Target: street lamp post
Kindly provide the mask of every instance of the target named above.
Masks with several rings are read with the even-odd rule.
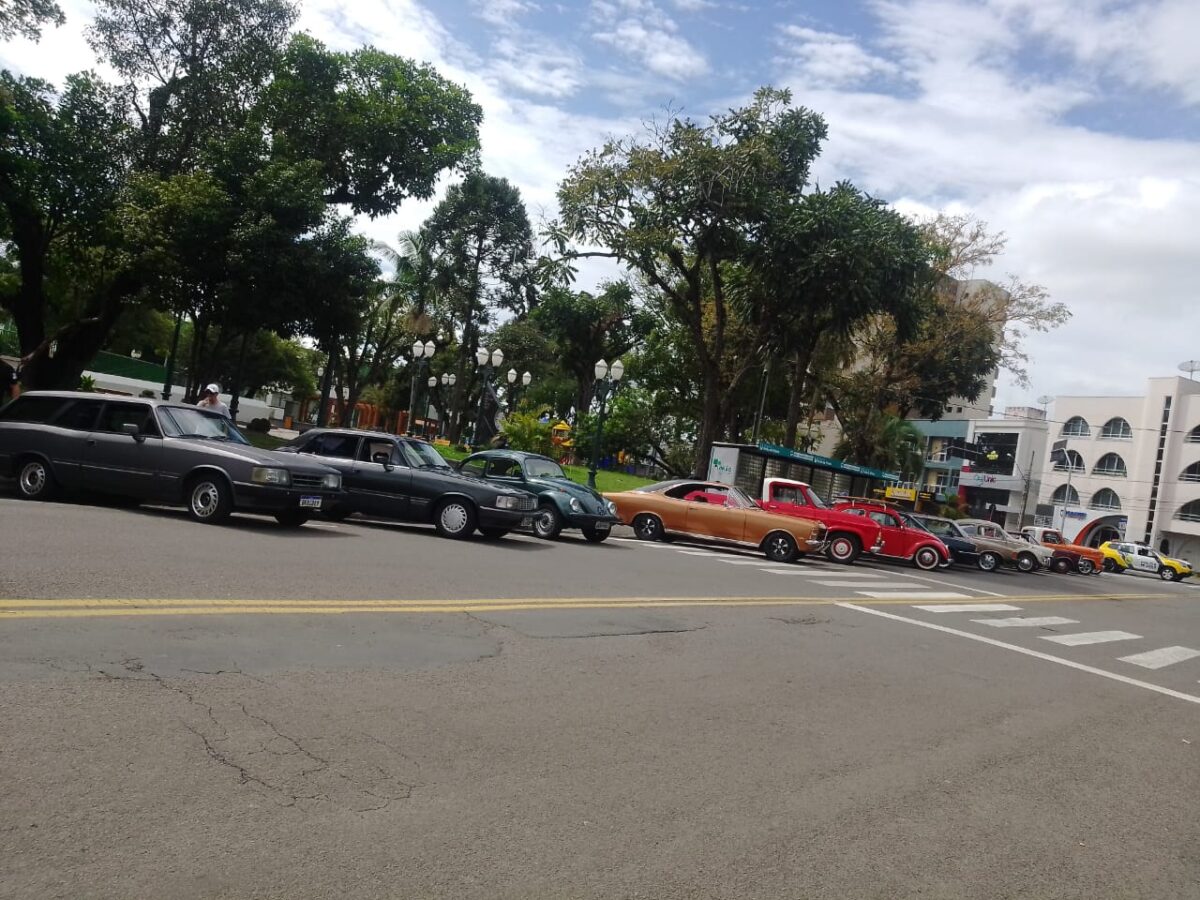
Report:
[[[602,359],[595,363],[594,372],[597,383],[597,397],[599,401],[598,419],[593,438],[593,444],[588,473],[588,486],[595,490],[599,455],[606,412],[606,402],[610,393],[614,391],[624,373],[624,364],[618,359],[610,366]]]
[[[448,392],[444,390],[439,410],[439,436],[444,437],[446,432],[446,412],[445,393]],[[452,373],[443,373],[441,377],[441,383],[444,389],[452,388],[456,384],[457,378],[456,374]]]
[[[518,391],[517,381],[518,375],[515,369],[510,369],[506,375],[507,380],[510,386],[508,400],[509,414],[511,415],[515,408]],[[527,388],[531,382],[532,378],[531,373],[527,371],[520,376],[520,385]]]
[[[415,422],[416,424],[417,402],[421,376],[436,350],[436,346],[432,340],[423,343],[418,339],[411,347],[413,358],[416,364],[412,374],[407,435],[416,435]]]
[[[475,353],[477,364],[481,367],[482,383],[478,414],[474,433],[472,437],[472,445],[478,448],[480,434],[483,428],[487,396],[490,387],[494,369],[499,367],[504,359],[504,354],[499,348],[489,352],[485,347],[480,347]]]

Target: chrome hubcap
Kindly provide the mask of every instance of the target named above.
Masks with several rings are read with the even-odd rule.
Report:
[[[656,532],[654,520],[647,518],[642,521],[639,531],[640,534],[645,537],[653,537]]]
[[[786,556],[790,548],[786,539],[781,537],[775,537],[771,544],[771,551],[773,556],[780,558]]]
[[[995,558],[989,555],[981,557],[980,563],[982,568],[989,571],[995,568],[996,562]]]
[[[36,495],[44,489],[48,475],[43,464],[34,462],[27,464],[20,472],[20,485],[22,492],[28,495]]]
[[[219,491],[215,484],[208,482],[202,482],[194,488],[191,498],[191,507],[194,514],[199,518],[207,518],[215,514],[219,501]]]
[[[445,507],[442,511],[440,517],[440,522],[442,526],[447,532],[455,534],[464,530],[467,524],[468,518],[465,508],[458,504],[452,504]]]
[[[551,532],[554,526],[554,514],[548,510],[543,510],[536,519],[536,527],[539,533],[545,534]]]

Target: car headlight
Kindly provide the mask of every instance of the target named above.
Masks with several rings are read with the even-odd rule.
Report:
[[[572,496],[569,500],[569,506],[572,511],[578,513],[584,512],[583,506],[579,499]]]
[[[618,512],[616,504],[613,501],[609,500],[604,502],[608,513],[613,516],[616,516]]]
[[[288,470],[282,468],[266,467],[254,467],[251,471],[251,482],[259,484],[286,486],[290,485],[290,476]]]
[[[499,495],[496,500],[496,508],[513,510],[519,508],[519,497],[508,495]]]
[[[331,473],[324,476],[323,481],[323,487],[335,491],[341,489],[341,478],[340,474]]]

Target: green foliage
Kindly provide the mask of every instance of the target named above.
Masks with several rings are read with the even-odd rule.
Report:
[[[94,392],[96,389],[96,385],[94,380],[91,376],[81,375],[76,390],[83,392]]]
[[[547,409],[539,409],[517,411],[507,417],[503,426],[503,433],[508,439],[509,446],[513,449],[550,456],[554,456],[554,448],[551,440],[552,434],[552,422],[541,422],[541,416],[547,413]]]
[[[834,457],[900,474],[902,480],[912,480],[921,472],[924,462],[925,437],[911,422],[886,413],[874,414],[869,409],[865,411],[863,424],[855,422],[856,428],[846,430],[834,451]]]
[[[46,24],[60,26],[65,23],[65,17],[60,6],[53,0],[7,0],[0,8],[0,40],[9,40],[18,35],[33,40],[40,39],[42,26]]]

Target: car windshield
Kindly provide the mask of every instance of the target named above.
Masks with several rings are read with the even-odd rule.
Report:
[[[568,478],[558,463],[548,459],[529,458],[525,461],[524,465],[526,477],[531,478],[550,478],[564,479]]]
[[[969,524],[960,524],[957,526],[962,533],[967,536],[972,536],[976,535],[976,526]]]
[[[450,468],[449,463],[430,445],[418,442],[408,441],[402,441],[401,445],[407,463],[414,468],[431,468],[446,469]]]
[[[934,533],[924,522],[908,514],[903,514],[902,519],[908,526],[919,530],[923,530],[930,533]]]
[[[935,535],[942,537],[959,537],[961,534],[953,523],[948,520],[928,518],[921,518],[916,520],[924,529]]]
[[[746,494],[736,487],[729,487],[726,493],[726,506],[732,508],[737,508],[746,509],[755,507],[756,505]]]
[[[170,437],[196,438],[226,441],[239,444],[249,444],[248,440],[244,437],[231,420],[222,416],[197,409],[180,407],[172,407],[159,409],[164,434]]]
[[[814,507],[822,509],[829,509],[830,507],[810,488],[804,491],[804,493]]]

